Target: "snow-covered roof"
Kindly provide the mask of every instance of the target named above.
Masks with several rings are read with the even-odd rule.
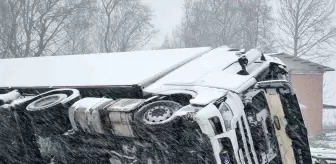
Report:
[[[286,64],[287,68],[293,72],[301,73],[320,72],[325,73],[323,72],[335,71],[335,69],[330,67],[326,66],[298,57],[284,53],[271,53],[273,54],[268,54],[268,55],[276,57],[280,59]]]
[[[0,60],[0,88],[11,87],[77,87],[100,86],[131,85],[137,84],[142,86],[147,85],[152,81],[157,79],[169,72],[191,60],[211,50],[210,46],[200,48],[173,49],[165,50],[155,50],[117,53],[107,53],[83,55],[59,56],[37,57],[27,58],[5,59]]]

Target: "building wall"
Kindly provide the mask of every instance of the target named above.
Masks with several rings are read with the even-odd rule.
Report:
[[[309,136],[313,136],[322,134],[323,130],[322,120],[323,114],[323,74],[321,73],[303,74],[292,73],[291,76],[291,81],[296,91],[299,102],[307,107],[307,109],[303,111],[303,115],[308,131]]]

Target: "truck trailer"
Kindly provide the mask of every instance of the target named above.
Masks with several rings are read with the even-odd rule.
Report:
[[[0,140],[1,144],[0,163],[9,164],[35,163],[86,164],[101,164],[106,163],[121,164],[311,164],[312,160],[308,141],[307,132],[295,91],[288,80],[286,65],[280,60],[270,54],[264,54],[255,48],[248,51],[223,46],[216,48],[207,47],[108,53],[5,59],[0,59]]]

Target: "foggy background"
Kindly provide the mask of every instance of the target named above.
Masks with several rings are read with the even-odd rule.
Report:
[[[183,14],[183,7],[184,1],[182,0],[143,0],[143,2],[151,6],[154,10],[154,17],[153,21],[155,25],[159,30],[158,35],[154,38],[152,40],[144,49],[149,49],[160,46],[164,40],[166,35],[171,36],[174,28],[180,24]],[[336,105],[336,72],[327,72],[324,77],[325,77],[326,84],[325,91],[326,89],[324,103],[334,105]],[[330,67],[336,69],[336,54],[333,55],[330,60],[324,62],[323,64]],[[336,25],[336,14],[334,11],[333,21],[332,23]],[[278,4],[272,3],[273,7],[276,8]],[[276,11],[273,11],[274,16]],[[336,47],[332,48],[336,49]]]
[[[132,51],[148,49],[160,49],[198,47],[208,46],[215,47],[226,45],[233,47],[246,49],[257,48],[266,53],[283,52],[335,68],[336,64],[336,43],[335,0],[323,0],[317,1],[311,0],[299,1],[283,0],[272,1],[266,0],[143,0],[75,0],[71,1],[61,0],[33,0],[25,1],[5,0],[0,2],[0,58],[32,57],[56,55],[66,55]],[[336,72],[328,72],[324,78],[325,90],[324,97],[326,103],[336,105],[335,91],[336,87]]]

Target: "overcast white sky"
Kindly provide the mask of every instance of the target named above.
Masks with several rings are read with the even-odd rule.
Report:
[[[155,17],[153,21],[154,24],[159,31],[159,33],[156,38],[153,39],[150,43],[147,48],[157,47],[158,46],[162,43],[165,36],[167,35],[171,35],[173,29],[179,24],[182,17],[183,13],[182,9],[184,0],[143,0],[143,2],[151,6],[154,11]],[[336,72],[332,72],[330,73],[326,73],[325,78],[327,82],[330,82],[330,86],[329,84],[326,89],[330,91],[328,95],[325,97],[333,97],[329,99],[328,100],[327,98],[325,103],[336,105]],[[331,59],[329,63],[325,64],[329,66],[336,69],[336,53],[335,56]],[[335,15],[334,23],[336,24],[336,12]]]
[[[167,35],[171,35],[173,29],[179,24],[182,17],[183,13],[182,9],[184,0],[141,0],[145,3],[151,6],[154,11],[155,16],[153,22],[155,26],[159,31],[159,33],[155,39],[153,39],[148,48],[149,48],[161,45],[165,36]]]

